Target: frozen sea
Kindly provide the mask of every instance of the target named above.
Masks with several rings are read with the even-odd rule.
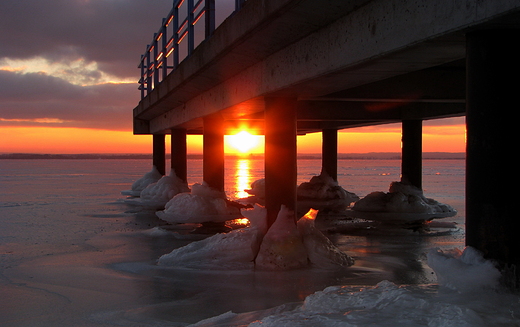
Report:
[[[151,160],[0,160],[0,326],[189,326],[415,326],[520,326],[520,297],[502,290],[493,283],[493,273],[487,263],[464,252],[465,261],[454,252],[464,250],[464,160],[423,160],[423,185],[425,195],[459,210],[457,216],[436,220],[420,227],[348,218],[343,215],[320,216],[315,224],[340,249],[357,260],[352,267],[330,271],[311,268],[278,272],[218,268],[204,269],[158,266],[156,262],[160,256],[208,236],[191,233],[195,225],[170,225],[158,218],[154,211],[125,204],[121,192],[151,169]],[[338,181],[343,188],[362,197],[373,191],[387,191],[391,182],[399,180],[400,160],[339,160]],[[232,199],[244,196],[243,190],[263,175],[263,160],[228,158],[226,162],[226,193]],[[298,183],[305,182],[320,172],[320,159],[300,159]],[[202,160],[188,160],[189,184],[202,182]]]

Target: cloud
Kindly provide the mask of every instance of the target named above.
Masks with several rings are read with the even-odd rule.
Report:
[[[47,59],[50,63],[61,62],[72,62],[82,57],[87,63],[95,62],[102,72],[124,78],[134,77],[137,79],[138,74],[137,67],[141,54],[160,25],[162,18],[166,16],[171,9],[172,1],[164,0],[19,0],[15,1],[0,1],[0,45],[0,58],[25,59],[40,57]]]
[[[0,126],[39,126],[43,124],[53,126],[93,128],[112,130],[132,130],[132,110],[137,104],[139,100],[139,94],[136,84],[121,83],[117,84],[111,83],[84,86],[73,84],[65,80],[42,73],[23,73],[0,70],[0,98]]]

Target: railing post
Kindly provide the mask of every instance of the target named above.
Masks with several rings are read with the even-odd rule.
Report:
[[[174,8],[173,28],[174,45],[175,49],[173,52],[173,69],[176,69],[179,63],[179,45],[178,43],[179,39],[179,35],[178,31],[179,27],[179,16],[178,18],[179,13],[179,9],[177,5],[177,3],[175,3]]]
[[[167,61],[166,52],[167,54],[167,40],[168,42],[167,35],[167,30],[166,26],[167,22],[167,19],[163,19],[163,24],[161,29],[162,37],[162,55],[161,59],[162,63],[162,75],[161,82],[166,77],[168,73],[167,68],[168,68]]]
[[[145,78],[145,72],[146,74],[145,67],[146,69],[144,62],[144,55],[141,55],[141,61],[139,66],[141,70],[141,73],[139,81],[140,86],[139,87],[141,95],[141,99],[143,99],[145,95],[145,91],[144,84],[146,83]]]
[[[153,49],[153,65],[152,72],[153,76],[154,88],[159,82],[159,77],[157,73],[157,67],[158,63],[157,59],[158,53],[158,45],[157,38],[158,34],[156,33],[154,33]]]
[[[215,0],[205,0],[205,38],[206,38],[210,37],[213,33],[215,29]]]
[[[188,33],[188,57],[193,52],[194,48],[195,39],[194,38],[194,24],[193,26],[194,20],[194,1],[192,0],[188,0],[188,27],[187,25]]]
[[[152,79],[150,69],[151,69],[150,52],[150,46],[147,47],[146,56],[146,68],[147,66],[146,72],[147,70],[146,77],[146,93],[147,95],[151,92],[152,88]]]

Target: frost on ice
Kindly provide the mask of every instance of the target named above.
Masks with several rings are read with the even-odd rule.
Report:
[[[169,176],[163,176],[156,182],[149,184],[140,194],[140,198],[124,200],[127,204],[140,205],[155,208],[164,208],[167,202],[177,194],[190,191],[187,184],[177,177],[174,171],[171,169]]]
[[[157,170],[156,166],[153,166],[151,171],[145,174],[145,175],[134,182],[131,187],[131,190],[122,191],[121,193],[124,195],[134,196],[139,197],[141,193],[147,186],[160,180],[162,176],[162,174]]]
[[[241,217],[239,210],[236,206],[228,205],[225,193],[212,188],[204,182],[201,184],[197,184],[192,185],[191,193],[180,193],[171,198],[165,205],[165,210],[156,212],[156,215],[163,220],[175,223],[200,223],[212,221],[215,222],[221,222]]]
[[[294,220],[294,213],[283,206],[271,228],[267,230],[266,209],[256,204],[254,209],[242,210],[243,215],[249,219],[252,224],[248,227],[227,233],[221,233],[174,250],[170,253],[162,256],[157,263],[161,265],[184,266],[184,267],[225,269],[232,268],[250,268],[254,266],[259,269],[270,270],[280,270],[293,269],[310,266],[325,269],[344,267],[353,265],[353,259],[335,247],[319,230],[314,227],[314,219],[317,213],[315,210],[309,213],[296,224]]]

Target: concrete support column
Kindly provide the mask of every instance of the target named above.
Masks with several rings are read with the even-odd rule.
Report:
[[[163,134],[153,134],[153,164],[162,175],[165,175],[166,162],[165,155],[165,135]]]
[[[224,192],[224,120],[220,115],[216,114],[214,115],[203,117],[203,129],[204,127],[203,136],[203,180],[211,187]]]
[[[520,73],[520,51],[518,47],[520,36],[520,30],[489,30],[467,33],[467,111],[466,115],[467,133],[466,188],[466,244],[482,251],[486,258],[493,259],[500,263],[504,271],[511,274],[507,279],[512,286],[520,290],[520,238],[518,234],[520,223],[518,216],[516,186],[513,181],[517,168],[517,161],[515,155],[518,139],[518,123],[515,114],[519,108],[518,89],[518,77]]]
[[[296,209],[297,164],[297,153],[296,138],[297,134],[296,115],[297,100],[294,98],[280,98],[274,97],[265,99],[265,179],[266,207],[269,227],[275,221],[281,205],[285,205],[292,210]]]
[[[402,155],[401,176],[401,180],[410,183],[410,184],[422,189],[422,120],[402,120]]]
[[[324,129],[322,132],[322,172],[326,172],[333,180],[337,181],[337,166],[338,155],[337,151],[338,145],[338,138],[336,129]]]
[[[171,129],[171,169],[173,169],[177,177],[187,183],[187,133],[185,129]]]

